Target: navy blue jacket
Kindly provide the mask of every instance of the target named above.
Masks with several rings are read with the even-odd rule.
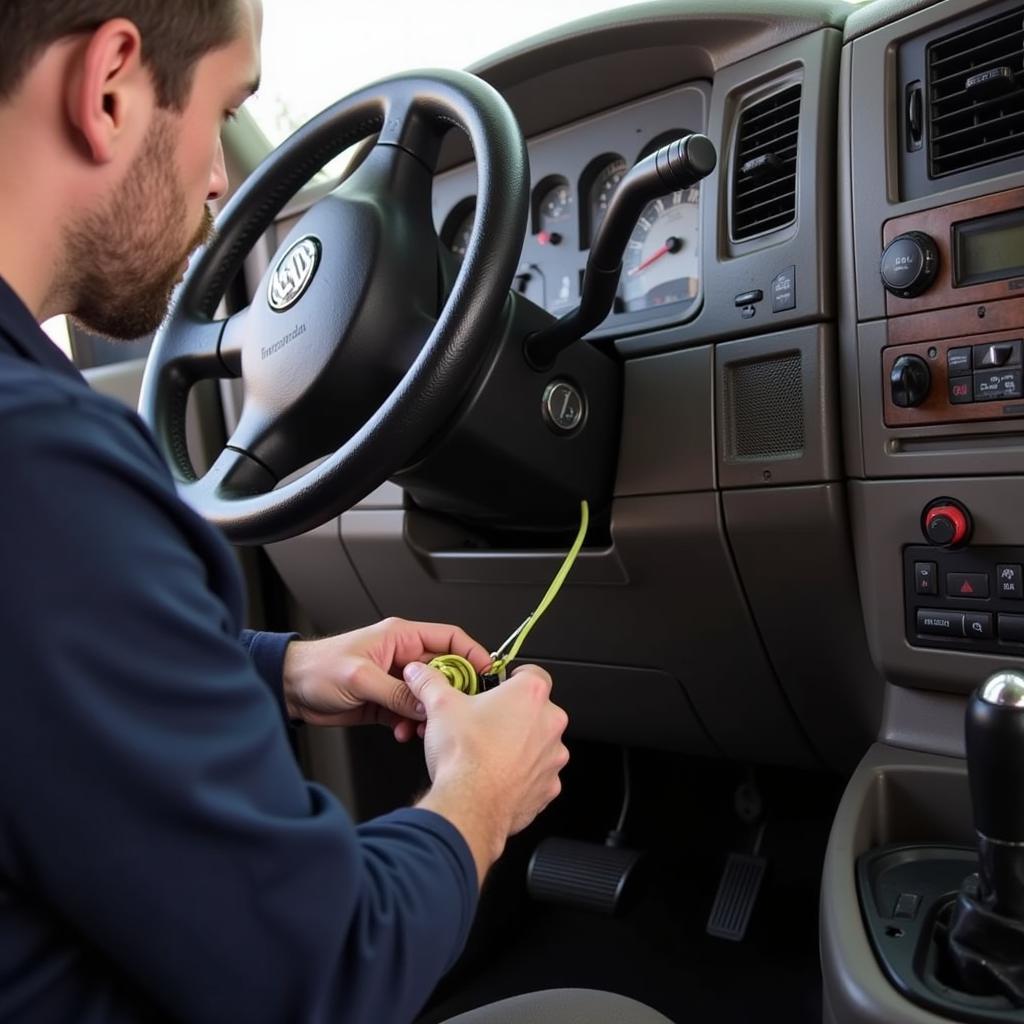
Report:
[[[405,809],[357,827],[328,791],[304,781],[291,754],[280,704],[281,665],[288,636],[241,633],[244,591],[229,546],[180,500],[144,424],[130,410],[93,392],[0,279],[0,843],[0,1021],[103,1024],[144,1021],[402,1024],[412,1019],[464,944],[477,899],[475,869],[464,839],[446,820],[425,810]]]

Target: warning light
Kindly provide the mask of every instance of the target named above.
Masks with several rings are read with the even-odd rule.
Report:
[[[974,589],[970,582],[965,580],[960,589],[960,594],[974,594]]]

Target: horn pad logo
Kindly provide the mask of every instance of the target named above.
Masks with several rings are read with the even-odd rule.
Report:
[[[271,275],[268,290],[268,300],[271,308],[278,312],[282,312],[295,305],[308,289],[318,268],[321,256],[321,245],[318,239],[312,236],[308,236],[293,244],[281,259]]]

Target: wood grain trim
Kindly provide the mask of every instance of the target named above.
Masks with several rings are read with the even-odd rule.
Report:
[[[883,244],[887,245],[898,235],[911,231],[922,231],[934,239],[939,252],[939,265],[937,279],[924,294],[910,299],[905,299],[886,293],[886,307],[889,317],[961,305],[983,303],[1024,294],[1024,278],[1020,277],[959,288],[953,288],[952,259],[952,224],[1024,207],[1024,188],[1017,188],[982,197],[911,214],[889,220],[883,225]]]
[[[882,350],[883,419],[886,427],[901,427],[959,423],[989,420],[1014,420],[1024,418],[1024,399],[1001,402],[989,402],[954,405],[949,402],[948,391],[947,351],[952,348],[1014,340],[1024,338],[1024,329],[973,336],[967,341],[960,337],[887,347]],[[899,407],[892,403],[889,377],[893,364],[900,355],[917,354],[928,364],[932,375],[932,385],[928,398],[919,406],[911,408]]]
[[[1024,327],[1024,297],[945,309],[940,312],[931,311],[905,316],[890,318],[887,322],[887,336],[889,344],[903,344],[940,338],[965,337]],[[981,343],[972,337],[971,343]]]

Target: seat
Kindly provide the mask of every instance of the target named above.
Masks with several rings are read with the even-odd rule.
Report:
[[[656,1011],[636,1001],[614,993],[585,989],[552,989],[521,995],[490,1004],[449,1019],[445,1024],[673,1024],[668,1019]]]

